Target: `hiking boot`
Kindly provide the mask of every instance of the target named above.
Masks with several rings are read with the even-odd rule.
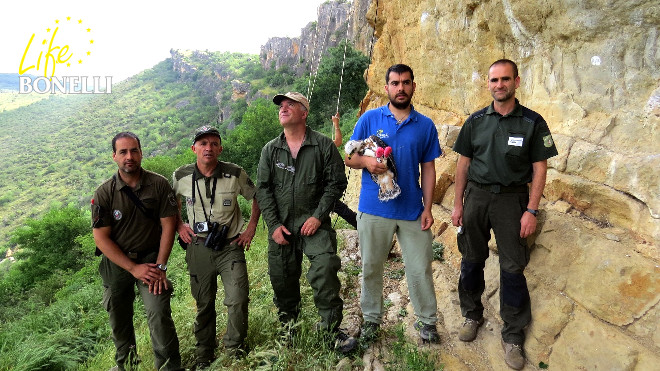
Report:
[[[466,342],[472,342],[476,337],[478,328],[485,322],[483,317],[478,320],[474,320],[472,319],[466,318],[464,323],[459,331],[459,340]]]
[[[380,329],[380,324],[373,322],[365,321],[361,329],[360,339],[364,342],[368,343],[374,341],[378,338]]]
[[[243,343],[237,347],[225,348],[225,355],[230,358],[232,358],[238,360],[242,359],[246,357],[250,350],[249,346],[247,344]]]
[[[506,343],[502,339],[501,343],[505,353],[504,359],[507,365],[511,368],[515,370],[519,370],[523,369],[525,363],[525,359],[522,347],[522,345],[518,344],[512,344]]]
[[[344,354],[352,352],[357,346],[357,342],[355,339],[344,332],[342,330],[338,329],[335,334],[335,349]]]
[[[287,347],[292,347],[293,343],[296,333],[296,327],[295,329],[296,324],[293,320],[285,323],[281,323],[279,334],[280,343]]]
[[[436,324],[425,324],[420,321],[415,321],[414,326],[415,330],[418,330],[421,338],[425,342],[437,343],[440,341],[440,337],[437,331]]]

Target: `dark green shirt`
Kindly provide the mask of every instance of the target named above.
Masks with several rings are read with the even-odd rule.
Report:
[[[454,151],[471,159],[468,175],[468,180],[486,184],[497,184],[507,186],[514,186],[528,184],[532,179],[532,163],[545,160],[558,154],[557,150],[546,122],[539,114],[521,105],[516,98],[516,105],[513,111],[506,115],[502,116],[494,110],[493,104],[471,115],[464,124],[453,147]]]
[[[138,252],[157,251],[160,243],[161,231],[160,219],[174,215],[179,211],[174,194],[167,180],[160,175],[143,169],[137,187],[133,191],[153,217],[153,219],[145,215],[122,189],[129,186],[122,181],[118,173],[97,188],[92,199],[92,228],[111,227],[110,238],[125,252]]]
[[[269,236],[279,226],[284,225],[292,232],[297,233],[305,221],[312,216],[320,220],[326,227],[330,228],[329,214],[332,210],[335,202],[341,197],[347,186],[347,182],[343,160],[331,139],[307,127],[306,136],[296,158],[292,158],[284,133],[267,143],[262,150],[258,168],[257,183],[257,201],[269,229]]]

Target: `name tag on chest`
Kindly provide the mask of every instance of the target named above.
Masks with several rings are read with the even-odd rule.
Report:
[[[523,145],[523,139],[525,138],[519,137],[509,137],[508,141],[508,145],[519,147],[522,147]]]

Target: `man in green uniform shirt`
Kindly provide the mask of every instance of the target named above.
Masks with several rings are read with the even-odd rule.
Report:
[[[173,289],[166,277],[167,263],[173,243],[177,210],[176,203],[172,189],[164,177],[141,168],[142,153],[139,139],[134,133],[121,132],[112,139],[113,159],[117,164],[120,171],[96,189],[92,201],[93,237],[98,248],[103,254],[99,269],[104,285],[103,305],[109,314],[112,336],[116,349],[117,371],[133,367],[138,361],[133,323],[133,305],[136,285],[143,300],[151,336],[156,368],[160,370],[181,370],[178,338],[171,315],[170,300]]]
[[[219,161],[218,157],[223,150],[218,129],[204,125],[195,132],[192,148],[197,157],[196,163],[182,166],[173,173],[173,186],[178,199],[185,198],[189,224],[178,218],[177,229],[181,239],[187,246],[186,259],[190,276],[191,292],[197,304],[197,314],[194,326],[196,341],[196,370],[207,368],[214,359],[214,352],[216,345],[216,318],[215,301],[217,290],[217,276],[221,277],[225,295],[224,303],[228,311],[227,329],[223,339],[226,353],[231,356],[242,357],[247,351],[246,339],[248,327],[249,284],[244,250],[248,250],[256,229],[260,211],[254,198],[255,186],[243,169],[236,164]],[[237,200],[238,195],[253,201],[250,220],[245,231],[241,233],[244,221]]]
[[[488,244],[492,228],[497,242],[500,267],[500,314],[504,323],[501,333],[506,363],[513,369],[523,369],[525,360],[522,348],[525,336],[523,329],[531,320],[530,299],[525,277],[523,272],[529,260],[529,251],[525,238],[535,231],[538,208],[546,180],[547,159],[557,154],[548,126],[539,114],[521,105],[515,97],[515,91],[520,83],[517,65],[512,61],[503,58],[490,65],[488,76],[488,88],[494,100],[491,105],[471,115],[462,127],[453,149],[460,154],[456,168],[454,209],[452,213],[452,224],[460,228],[457,238],[458,248],[462,255],[461,271],[458,289],[461,308],[465,321],[459,332],[459,340],[470,341],[476,339],[478,327],[484,322],[481,299],[485,286],[483,269],[489,253]]]

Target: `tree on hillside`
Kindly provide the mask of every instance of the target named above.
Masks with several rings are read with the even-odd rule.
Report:
[[[339,91],[340,81],[342,79],[339,114],[342,114],[358,106],[367,91],[367,86],[363,74],[370,60],[360,52],[353,48],[351,44],[346,45],[346,41],[342,41],[338,46],[328,49],[327,53],[323,55],[316,77],[312,76],[312,87],[310,105],[310,114],[308,118],[308,124],[313,128],[318,129],[324,126],[331,127],[331,117],[337,111],[337,99]],[[309,77],[298,79],[296,85],[296,90],[304,94],[307,92]],[[342,72],[342,64],[344,65],[343,74],[343,81],[341,76]],[[344,50],[346,50],[346,56],[344,61]]]
[[[83,251],[77,237],[90,233],[90,217],[80,209],[69,206],[62,208],[52,208],[40,219],[31,219],[27,221],[25,226],[17,229],[9,242],[18,246],[16,256],[18,263],[16,268],[21,272],[23,288],[28,289],[35,283],[43,280],[59,270],[78,269],[84,265],[84,259],[93,257],[93,251]]]
[[[278,107],[271,101],[262,98],[254,101],[250,105],[243,116],[242,123],[230,132],[226,138],[223,138],[222,143],[224,149],[220,159],[224,161],[232,162],[242,166],[251,177],[255,175],[262,148],[269,141],[281,133],[282,129],[279,123],[278,114]]]

